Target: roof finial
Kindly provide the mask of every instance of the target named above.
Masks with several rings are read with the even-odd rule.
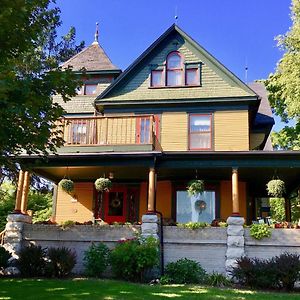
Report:
[[[174,17],[175,21],[175,25],[177,25],[178,19],[177,8],[177,4],[175,7],[175,16]]]
[[[93,44],[98,44],[99,30],[98,26],[99,24],[100,23],[96,22],[96,29],[94,37],[94,40]]]

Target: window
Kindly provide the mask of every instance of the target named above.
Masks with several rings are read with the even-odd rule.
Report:
[[[204,222],[211,223],[216,217],[216,191],[204,191],[204,193],[200,195],[200,194],[190,197],[186,190],[176,190],[176,222],[182,223],[195,222]]]
[[[86,121],[82,120],[78,120],[80,121],[74,121],[72,122],[71,133],[71,138],[72,144],[85,144],[87,143],[86,138],[87,140],[87,125]]]
[[[97,84],[85,84],[84,89],[84,95],[94,95],[96,92]]]
[[[183,64],[181,55],[177,52],[172,52],[168,55],[166,64],[167,74],[167,86],[179,86],[183,85]]]
[[[192,68],[190,69],[186,69],[186,85],[199,85],[200,81],[199,77],[199,73],[198,70],[200,70],[196,68]]]
[[[163,70],[152,70],[151,75],[151,86],[155,87],[162,86],[163,86]]]
[[[191,114],[189,120],[189,149],[192,150],[208,150],[212,148],[211,141],[212,130],[212,126],[211,122],[212,116],[211,114]]]
[[[153,69],[151,71],[150,86],[155,88],[168,87],[176,87],[201,86],[201,62],[185,62],[182,54],[177,51],[173,51],[167,55],[165,64],[161,65],[152,65]]]

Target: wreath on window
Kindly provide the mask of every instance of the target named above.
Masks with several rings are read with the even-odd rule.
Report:
[[[114,208],[119,208],[121,204],[121,202],[119,198],[116,198],[111,201],[111,206]]]
[[[200,213],[206,209],[207,205],[205,201],[203,200],[199,200],[195,201],[195,209],[198,211],[200,211]]]

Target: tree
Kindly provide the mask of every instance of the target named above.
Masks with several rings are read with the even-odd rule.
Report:
[[[287,149],[300,150],[300,0],[292,0],[291,13],[292,25],[289,30],[285,35],[281,35],[277,37],[279,48],[284,50],[284,54],[278,63],[275,73],[270,75],[266,82],[266,87],[269,93],[269,101],[275,113],[280,116],[283,122],[287,123],[291,120],[293,121],[278,132],[273,133],[272,138],[273,145],[278,149]]]
[[[64,70],[59,66],[62,61],[66,60],[81,50],[85,44],[75,45],[75,29],[71,28],[69,33],[57,43],[57,28],[61,25],[59,8],[55,7],[55,0],[0,0],[0,84],[0,166],[11,169],[15,166],[17,156],[24,152],[30,154],[34,153],[45,155],[52,151],[63,142],[59,131],[54,131],[56,121],[64,112],[61,106],[52,102],[52,96],[59,93],[66,102],[74,95],[79,82],[70,68]]]

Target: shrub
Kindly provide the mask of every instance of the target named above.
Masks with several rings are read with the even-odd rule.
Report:
[[[300,256],[296,254],[291,254],[286,252],[278,256],[272,258],[268,260],[252,259],[245,257],[241,258],[237,260],[237,266],[232,269],[231,273],[234,278],[241,284],[249,286],[255,288],[283,288],[287,290],[293,289],[295,283],[300,277]]]
[[[108,248],[105,244],[101,243],[95,244],[94,243],[85,251],[84,255],[84,259],[85,272],[88,276],[99,277],[100,277],[107,267],[109,263],[110,250]]]
[[[273,263],[272,265],[268,260],[261,260],[254,258],[254,259],[243,257],[237,260],[237,266],[233,268],[231,272],[232,276],[236,279],[238,283],[255,288],[271,288],[276,286],[276,276]]]
[[[177,226],[183,228],[191,229],[194,230],[207,227],[211,227],[210,226],[208,223],[204,222],[189,222],[187,223],[178,223]]]
[[[145,239],[141,238],[122,241],[119,241],[118,245],[112,250],[111,255],[111,260],[112,270],[116,277],[121,278],[126,280],[139,281],[143,281],[144,276],[146,271],[158,265],[158,245],[156,239],[152,237],[149,237]]]
[[[45,268],[46,262],[45,258],[46,251],[40,246],[36,246],[32,244],[28,245],[30,246],[21,249],[18,262],[17,264],[22,276],[29,277],[41,276],[44,275]]]
[[[300,256],[297,254],[292,254],[286,252],[282,254],[273,258],[272,262],[276,267],[276,272],[278,284],[279,287],[288,290],[292,290],[296,281],[300,279]]]
[[[4,247],[0,246],[0,271],[3,267],[4,270],[8,265],[8,261],[11,257],[11,256],[10,252],[5,249]]]
[[[207,278],[206,283],[211,286],[216,287],[227,287],[232,285],[231,281],[222,274],[220,273],[214,272],[211,274],[207,275]]]
[[[252,226],[251,224],[250,233],[251,237],[252,237],[259,240],[265,237],[270,237],[271,235],[271,231],[268,225],[266,224],[253,224]]]
[[[165,276],[168,280],[168,283],[173,283],[182,284],[193,283],[195,284],[200,283],[204,283],[206,280],[206,276],[207,276],[205,271],[198,262],[184,258],[182,258],[175,262],[168,263],[165,269]]]
[[[49,248],[47,252],[47,256],[48,260],[46,268],[46,275],[53,277],[59,278],[69,276],[76,263],[76,253],[72,251],[72,250],[65,247],[60,247],[62,248]]]

